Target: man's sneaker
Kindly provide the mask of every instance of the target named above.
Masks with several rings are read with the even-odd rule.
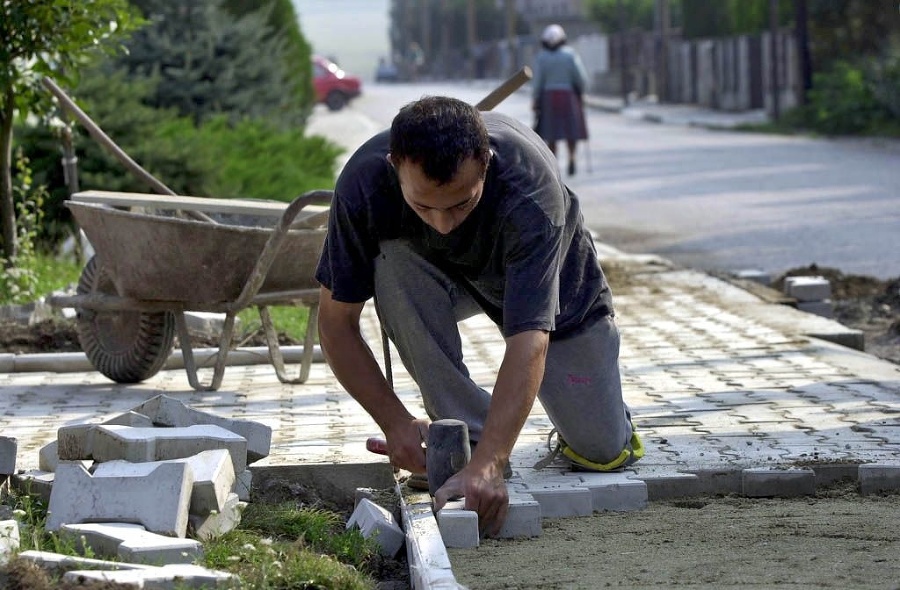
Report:
[[[534,465],[534,469],[538,470],[547,466],[561,454],[565,457],[573,470],[581,470],[597,472],[606,472],[619,471],[641,459],[646,451],[633,423],[632,424],[632,435],[630,440],[618,457],[607,463],[599,463],[591,461],[572,450],[554,428],[548,436],[548,446],[551,450],[550,454]],[[552,448],[551,443],[553,434],[557,434],[556,446]]]

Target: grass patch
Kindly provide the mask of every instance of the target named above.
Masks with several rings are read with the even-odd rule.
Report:
[[[376,576],[383,560],[374,541],[365,539],[358,529],[346,530],[343,518],[340,514],[317,508],[299,508],[293,503],[269,504],[250,502],[244,512],[237,528],[220,537],[203,542],[204,556],[198,564],[208,568],[229,572],[238,576],[241,582],[233,588],[259,590],[318,589],[351,590],[373,590],[376,586]],[[79,553],[72,543],[63,542],[58,535],[45,530],[47,507],[37,496],[11,491],[1,500],[13,509],[13,514],[21,528],[20,550],[39,550],[69,555],[98,558],[89,551]],[[62,588],[59,575],[42,571],[21,560],[11,559],[7,566],[0,568],[0,580],[22,590],[46,590]]]
[[[276,331],[287,338],[279,338],[279,342],[283,344],[292,343],[302,343],[305,337],[309,313],[309,308],[302,306],[281,306],[277,307],[269,307],[271,318]],[[240,322],[241,335],[237,337],[238,342],[258,333],[264,334],[258,310],[254,306],[240,311],[237,317]],[[317,342],[318,335],[314,333],[314,338]]]

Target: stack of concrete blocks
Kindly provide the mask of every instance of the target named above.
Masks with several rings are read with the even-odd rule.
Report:
[[[114,557],[133,563],[160,565],[188,565],[203,555],[200,541],[216,537],[236,528],[250,492],[251,476],[248,464],[268,456],[271,440],[271,428],[258,423],[230,419],[191,409],[175,398],[161,395],[103,423],[77,424],[59,428],[57,440],[40,450],[39,471],[17,476],[50,501],[46,528],[82,549],[89,547],[98,557]],[[182,576],[186,570],[148,573],[152,576]]]
[[[792,276],[784,279],[784,294],[795,299],[799,310],[821,316],[829,319],[834,317],[831,295],[832,295],[830,282],[823,276]]]

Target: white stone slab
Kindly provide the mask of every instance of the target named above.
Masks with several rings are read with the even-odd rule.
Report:
[[[74,570],[66,573],[63,577],[64,581],[74,584],[82,580],[91,580],[115,583],[132,586],[136,588],[146,588],[156,590],[180,590],[198,588],[226,588],[231,586],[235,578],[233,574],[204,568],[196,565],[173,564],[160,567],[140,570],[113,571],[83,570]]]
[[[380,551],[383,555],[394,556],[404,544],[404,534],[402,530],[397,524],[392,514],[381,506],[367,499],[362,499],[357,505],[346,525],[347,530],[357,526],[365,538],[374,538],[380,547]]]
[[[71,542],[83,553],[85,547],[89,547],[98,556],[104,558],[119,558],[127,562],[154,565],[161,565],[178,563],[185,564],[192,563],[203,556],[203,545],[196,540],[160,535],[149,531],[137,524],[119,523],[87,523],[64,525],[59,530],[60,537]]]
[[[149,531],[165,535],[184,537],[186,533],[193,476],[188,465],[184,463],[163,463],[145,477],[130,477],[124,478],[94,477],[79,463],[61,463],[55,475],[55,480],[51,494],[46,528],[50,531],[59,530],[63,524],[76,524],[90,522],[115,522],[140,523]]]

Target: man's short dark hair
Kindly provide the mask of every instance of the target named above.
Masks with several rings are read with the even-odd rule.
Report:
[[[491,155],[488,133],[481,115],[476,107],[455,98],[439,96],[428,96],[403,106],[392,122],[390,134],[390,150],[392,160],[396,163],[406,160],[420,166],[426,176],[440,184],[448,183],[454,178],[463,162],[471,158],[481,162],[486,170]]]

